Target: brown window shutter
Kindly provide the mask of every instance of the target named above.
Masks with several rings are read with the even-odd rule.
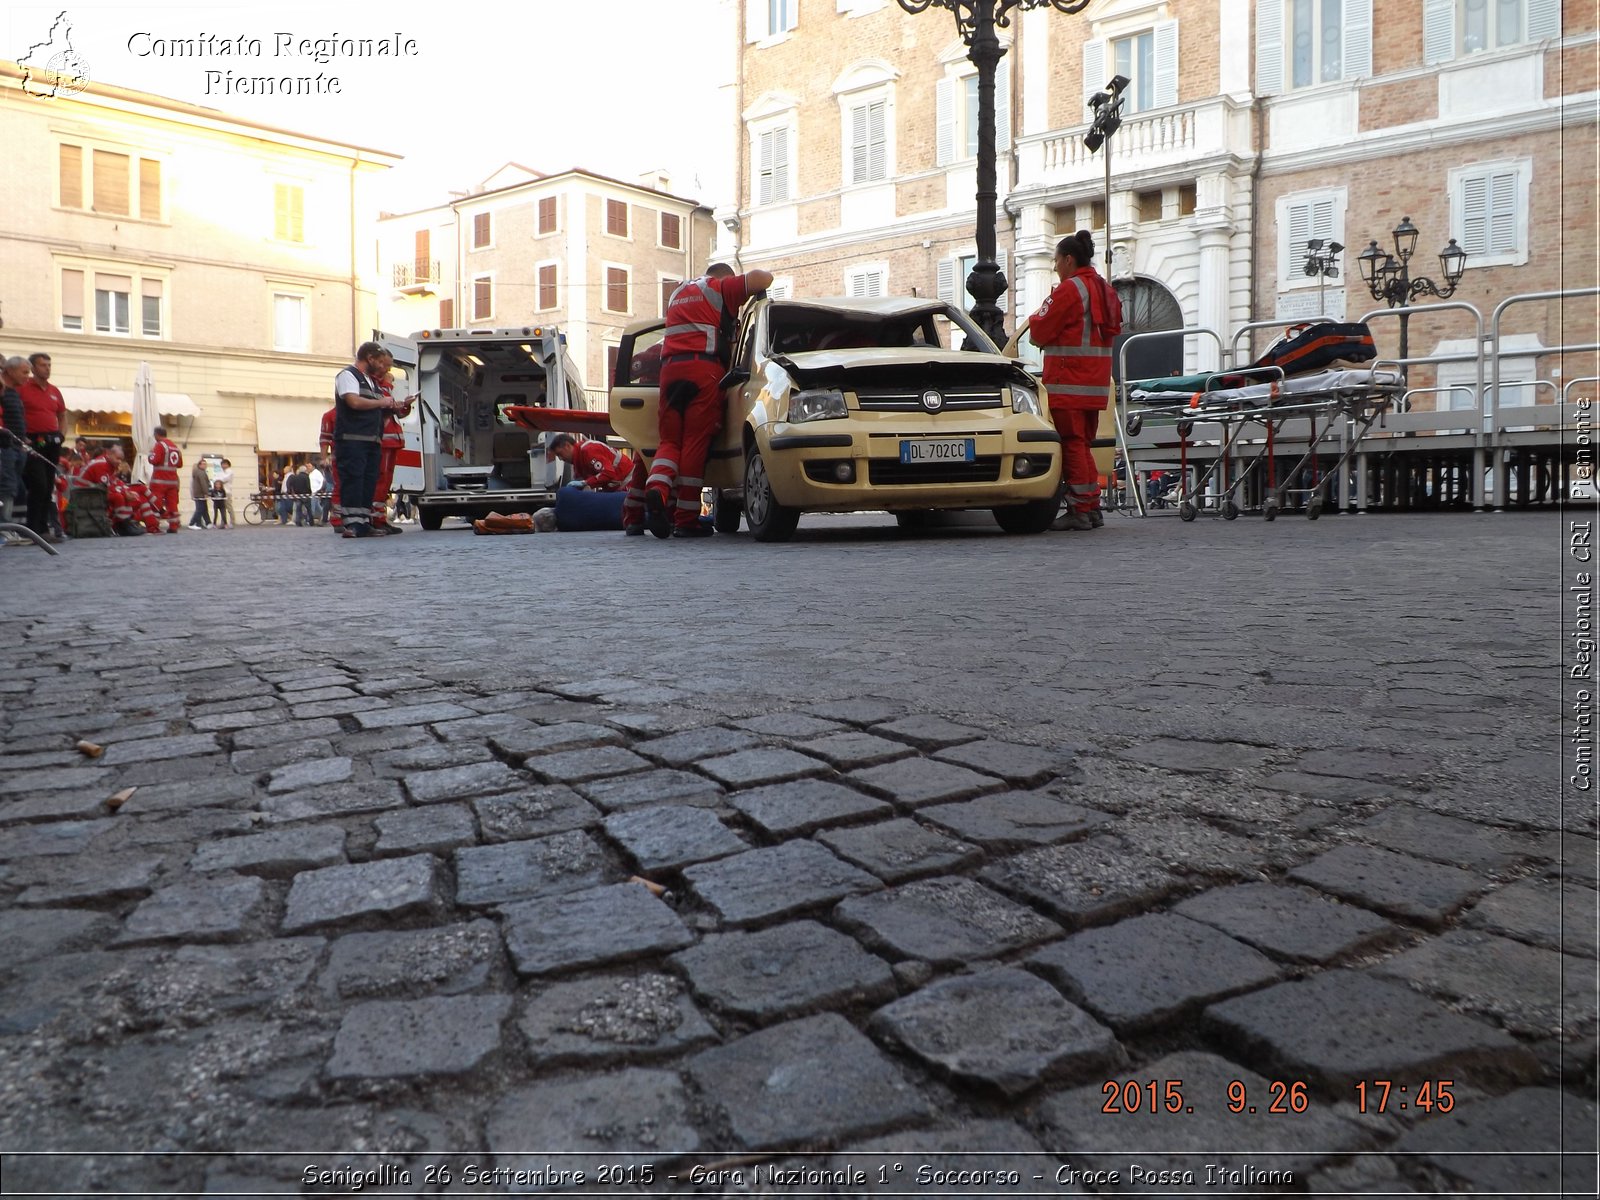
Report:
[[[129,178],[130,160],[128,155],[117,154],[97,149],[93,151],[92,159],[93,175],[93,211],[100,213],[119,215],[130,215],[130,182]]]
[[[474,299],[473,320],[486,319],[492,312],[492,292],[491,281],[487,279],[476,279],[474,283]]]
[[[617,268],[607,268],[607,307],[610,311],[623,313],[628,311],[628,271]]]
[[[548,234],[555,231],[557,223],[557,202],[555,197],[542,197],[538,203],[538,233],[543,234]]]
[[[72,208],[83,208],[83,167],[82,146],[62,144],[60,148],[60,202],[63,207]]]
[[[607,200],[607,233],[625,238],[628,234],[628,207],[625,202],[614,200]]]
[[[453,298],[441,299],[439,321],[442,328],[454,328],[454,303]]]
[[[681,249],[681,219],[678,214],[668,213],[661,213],[661,245],[674,249]]]
[[[416,280],[431,280],[431,244],[430,231],[426,229],[415,231],[414,242],[414,267]]]
[[[141,218],[149,220],[161,220],[161,165],[159,161],[141,157],[139,161],[140,205],[139,214]]]
[[[661,315],[666,316],[672,294],[681,285],[681,280],[665,279],[661,281]]]
[[[538,272],[538,294],[537,307],[542,310],[554,308],[557,304],[556,294],[557,290],[557,268],[555,264],[540,265]]]
[[[490,213],[474,214],[473,223],[473,248],[479,248],[487,247],[491,241],[491,224]]]

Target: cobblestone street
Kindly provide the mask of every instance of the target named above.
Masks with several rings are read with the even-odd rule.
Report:
[[[0,551],[0,1151],[0,1192],[456,1194],[593,1190],[621,1194],[1594,1194],[1596,1050],[1595,802],[1562,786],[1562,518],[1507,514],[1181,522],[1114,518],[1103,532],[1012,539],[976,526],[905,536],[880,517],[809,520],[787,547],[724,536],[699,544],[601,534],[484,538],[457,529],[354,544],[318,530],[265,528]]]

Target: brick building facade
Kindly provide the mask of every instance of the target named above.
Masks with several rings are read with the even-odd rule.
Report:
[[[432,208],[378,219],[378,260],[388,287],[380,293],[380,318],[386,330],[404,335],[419,329],[553,324],[563,329],[594,406],[603,408],[612,359],[625,326],[643,317],[660,315],[672,287],[704,270],[713,241],[710,209],[670,192],[668,180],[658,176],[633,184],[576,169],[548,176],[510,162],[464,196]]]
[[[1596,4],[1584,0],[1427,0],[1379,5],[1373,0],[1098,0],[1076,17],[1045,9],[1011,14],[997,96],[1000,249],[1014,311],[1031,311],[1050,290],[1053,244],[1075,228],[1091,228],[1103,249],[1108,216],[1113,269],[1137,329],[1207,326],[1227,341],[1243,323],[1365,313],[1377,306],[1360,281],[1357,256],[1371,238],[1390,248],[1389,231],[1408,215],[1420,230],[1415,273],[1439,277],[1436,254],[1453,236],[1468,253],[1466,275],[1455,297],[1489,314],[1508,295],[1594,285],[1596,252]],[[948,10],[909,15],[891,0],[747,0],[738,15],[738,206],[722,212],[723,252],[774,271],[782,288],[813,294],[884,292],[955,295],[972,259],[975,179],[974,74]],[[1593,303],[1517,305],[1504,324],[1530,350],[1595,340]],[[1109,205],[1103,155],[1086,152],[1087,98],[1117,73],[1129,76],[1122,127],[1112,140]],[[1410,318],[1412,357],[1471,348],[1471,315],[1446,309]],[[1337,281],[1305,275],[1305,242],[1313,236],[1345,244]],[[1217,362],[1217,343],[1194,337],[1170,367],[1204,368]],[[1543,378],[1595,374],[1592,357],[1565,365],[1530,361]],[[1383,353],[1395,354],[1396,321],[1374,318]]]

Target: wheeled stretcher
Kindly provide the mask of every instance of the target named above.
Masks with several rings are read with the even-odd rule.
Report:
[[[1331,490],[1373,424],[1399,400],[1405,388],[1398,370],[1341,367],[1288,377],[1277,367],[1253,367],[1213,374],[1130,381],[1122,386],[1118,399],[1123,427],[1130,438],[1153,426],[1176,429],[1182,484],[1178,515],[1188,522],[1207,509],[1230,521],[1245,511],[1246,486],[1257,473],[1264,474],[1259,507],[1265,520],[1274,520],[1289,498],[1304,499],[1308,520],[1319,516]],[[1325,445],[1343,441],[1337,461],[1318,477],[1318,459]],[[1285,442],[1301,453],[1298,461],[1278,478],[1278,456]],[[1209,426],[1204,437],[1194,439],[1197,423]],[[1191,478],[1190,457],[1200,460]],[[1296,482],[1308,474],[1310,483]]]

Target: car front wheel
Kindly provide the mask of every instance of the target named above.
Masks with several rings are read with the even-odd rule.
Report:
[[[765,542],[788,540],[796,530],[800,515],[800,510],[779,503],[773,494],[764,460],[758,448],[752,444],[746,458],[744,497],[744,517],[755,540]]]
[[[1053,496],[1047,499],[1018,505],[997,507],[992,510],[995,521],[1007,535],[1027,535],[1043,533],[1049,529],[1057,514],[1057,499]]]

